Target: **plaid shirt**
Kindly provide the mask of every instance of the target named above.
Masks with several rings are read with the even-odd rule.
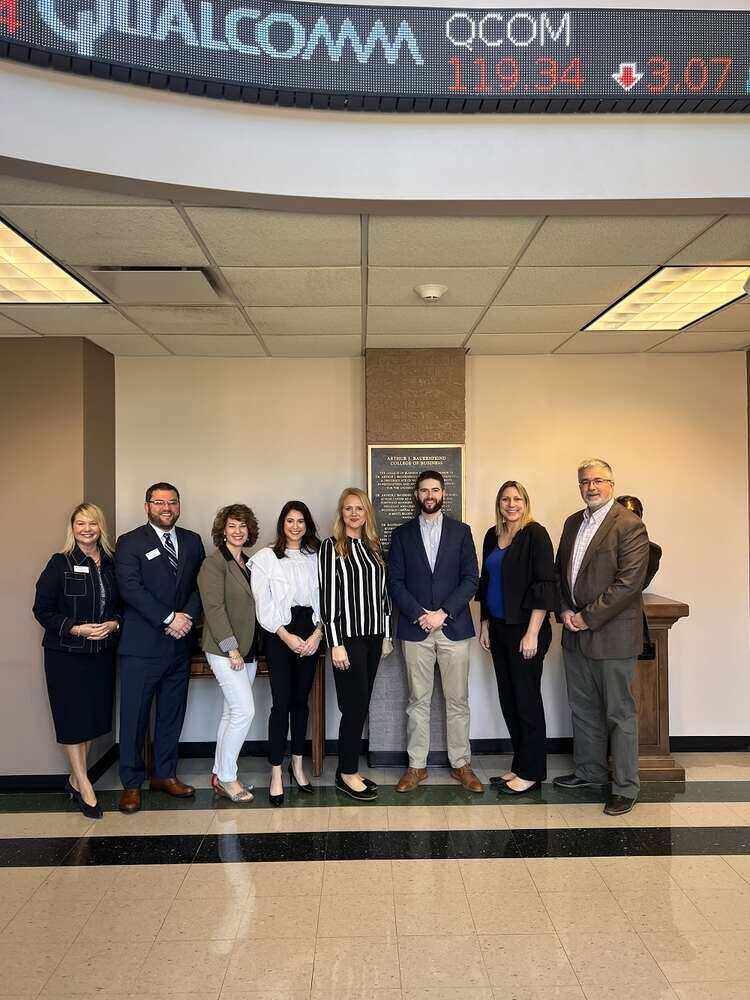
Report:
[[[570,563],[570,587],[571,595],[575,598],[575,584],[583,559],[591,541],[615,502],[614,498],[593,512],[587,508],[583,511],[583,519],[576,536]]]

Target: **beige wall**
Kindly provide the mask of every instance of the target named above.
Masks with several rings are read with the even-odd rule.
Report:
[[[683,356],[528,357],[469,358],[467,378],[468,512],[478,543],[491,520],[496,487],[506,478],[518,478],[528,486],[537,519],[547,526],[556,545],[565,515],[581,506],[575,479],[578,460],[591,455],[605,457],[614,467],[617,492],[640,495],[645,507],[645,520],[650,534],[664,549],[662,566],[650,590],[689,603],[691,617],[676,624],[671,634],[671,731],[673,735],[747,734],[749,730],[748,603],[747,394],[744,353]],[[546,701],[552,735],[568,731],[559,653],[555,642],[545,668]],[[475,684],[482,686],[480,661],[476,661]]]
[[[259,520],[261,545],[272,541],[280,507],[289,498],[307,501],[322,535],[329,534],[339,492],[348,485],[365,486],[363,413],[364,407],[362,363],[358,360],[197,359],[172,357],[155,359],[117,359],[117,519],[121,533],[143,522],[143,489],[159,479],[175,483],[183,496],[181,525],[199,532],[210,552],[210,528],[218,506],[233,502],[248,502]],[[192,684],[183,740],[214,740],[219,710],[217,686],[207,680]],[[264,678],[255,684],[256,714],[249,739],[265,739],[268,708],[268,683]],[[335,720],[335,695],[331,687],[328,693],[329,721]]]
[[[496,485],[511,475],[528,484],[538,517],[557,541],[564,516],[579,506],[575,468],[584,453],[603,454],[614,465],[619,491],[639,493],[645,504],[648,529],[664,549],[663,565],[652,590],[689,602],[692,615],[672,632],[672,734],[747,734],[748,674],[747,395],[743,354],[691,356],[541,357],[469,358],[467,370],[467,511],[478,544],[491,520]],[[122,359],[117,360],[117,509],[121,532],[141,522],[143,486],[162,477],[175,482],[184,494],[183,525],[200,531],[206,541],[216,506],[237,499],[251,503],[260,520],[262,541],[269,539],[280,503],[295,494],[308,501],[325,534],[340,487],[365,482],[363,373],[361,360],[306,360]],[[472,671],[472,735],[477,738],[504,736],[492,674],[484,654],[476,647]],[[215,684],[200,681],[192,687],[184,740],[213,740],[219,709]],[[571,732],[557,643],[546,664],[545,695],[550,736]],[[249,738],[264,739],[268,705],[267,681],[256,682],[256,716]],[[328,733],[335,732],[335,698],[329,685]]]
[[[0,391],[2,428],[0,435],[0,467],[3,471],[0,508],[7,530],[0,570],[0,602],[3,640],[0,649],[0,704],[3,713],[0,728],[0,775],[52,774],[64,771],[64,757],[54,739],[43,673],[40,628],[31,615],[36,579],[52,553],[63,545],[67,514],[85,495],[84,486],[96,486],[107,501],[114,493],[114,358],[94,345],[77,338],[0,339]],[[84,440],[95,441],[96,475],[90,480],[84,473]],[[92,759],[108,745],[105,737],[92,752]]]

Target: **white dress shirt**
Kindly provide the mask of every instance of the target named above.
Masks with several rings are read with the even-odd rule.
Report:
[[[434,571],[441,538],[443,522],[443,514],[440,510],[435,517],[428,519],[421,513],[419,519],[421,535],[431,570]]]
[[[271,547],[266,547],[253,554],[248,564],[251,570],[251,585],[255,602],[257,618],[263,628],[275,634],[281,626],[287,626],[291,621],[291,607],[296,606],[312,608],[314,625],[320,623],[320,616],[317,554],[287,549],[283,558],[279,560]]]
[[[575,584],[583,559],[591,541],[615,502],[614,498],[594,511],[586,508],[583,513],[583,519],[575,539],[570,565],[570,585],[571,595],[575,596]]]

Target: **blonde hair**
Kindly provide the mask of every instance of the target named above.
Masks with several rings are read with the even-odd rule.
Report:
[[[83,502],[74,508],[69,518],[64,546],[62,550],[63,554],[70,555],[77,544],[73,531],[73,525],[76,518],[82,514],[90,519],[95,520],[100,531],[100,536],[98,541],[99,547],[109,556],[113,556],[114,548],[109,538],[107,529],[106,520],[103,510],[97,505],[87,502]]]
[[[526,527],[529,523],[533,522],[534,519],[531,513],[531,507],[529,495],[526,489],[520,482],[511,480],[503,483],[500,487],[497,494],[495,503],[496,519],[496,532],[499,537],[506,526],[506,522],[502,514],[501,503],[501,499],[503,494],[508,488],[515,488],[524,500],[525,510],[520,522],[519,531]]]
[[[369,496],[362,490],[355,487],[347,487],[341,494],[337,506],[337,513],[334,523],[332,532],[335,544],[335,550],[338,556],[345,557],[349,554],[350,546],[343,519],[342,512],[345,501],[349,496],[356,496],[365,509],[365,524],[363,530],[363,541],[374,557],[383,565],[380,537],[378,532],[373,508]]]

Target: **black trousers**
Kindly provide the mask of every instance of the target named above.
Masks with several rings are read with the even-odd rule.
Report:
[[[154,751],[154,777],[167,778],[176,776],[178,753],[178,743],[185,715],[189,678],[189,658],[184,655],[173,659],[144,658],[132,656],[119,656],[120,682],[120,734],[119,773],[124,788],[139,788],[145,777],[145,767],[142,753],[148,725],[152,700],[156,697],[156,710],[153,747]]]
[[[339,771],[345,774],[353,774],[358,771],[362,736],[376,674],[381,658],[383,635],[362,637],[344,638],[343,644],[346,649],[350,666],[345,670],[333,667],[338,705],[341,715],[338,741]]]
[[[309,713],[308,701],[314,678],[318,654],[306,657],[298,657],[276,634],[266,633],[264,637],[264,649],[268,665],[272,697],[272,704],[268,725],[268,752],[271,765],[280,766],[283,761],[287,740],[287,733],[291,728],[291,754],[301,756],[304,752]],[[312,608],[292,607],[292,620],[286,628],[291,633],[305,640],[313,633]]]
[[[507,624],[503,620],[489,618],[490,646],[496,677],[501,710],[509,732],[513,749],[512,771],[521,778],[531,781],[542,781],[546,779],[546,725],[541,693],[543,661],[551,641],[551,628],[547,619],[539,633],[537,654],[533,659],[525,660],[518,649],[528,626]]]

